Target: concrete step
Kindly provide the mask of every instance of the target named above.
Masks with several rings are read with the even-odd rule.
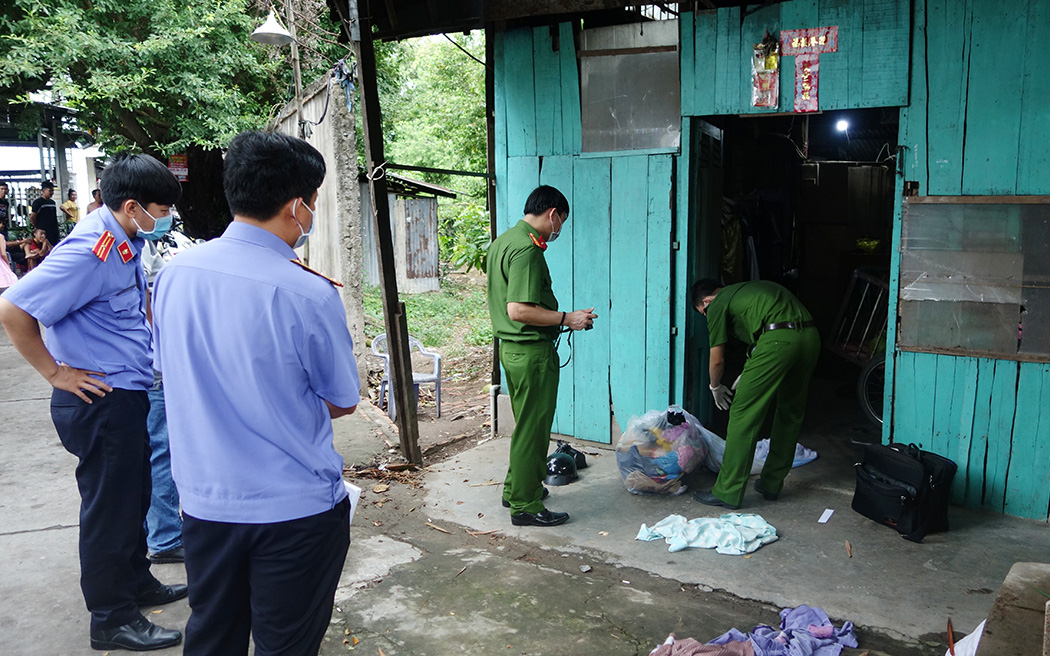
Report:
[[[1050,563],[1018,562],[1013,565],[1005,579],[992,606],[977,652],[977,656],[1035,656],[1048,653],[1044,650],[1044,638],[1046,630],[1046,606],[1050,598]]]

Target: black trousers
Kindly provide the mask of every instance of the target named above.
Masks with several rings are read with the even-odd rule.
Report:
[[[146,550],[144,520],[150,504],[151,485],[149,436],[146,427],[149,404],[146,391],[116,389],[88,405],[74,394],[57,389],[53,391],[51,406],[52,419],[64,447],[79,459],[76,477],[81,498],[79,546],[82,590],[93,628],[111,628],[129,623],[140,616],[135,598],[160,584],[150,573]]]
[[[184,656],[228,656],[247,654],[250,634],[254,639],[257,656],[316,656],[331,617],[334,597],[349,544],[349,502],[345,499],[331,510],[299,519],[269,524],[240,524],[205,521],[184,514],[183,536],[191,613],[186,629]]]

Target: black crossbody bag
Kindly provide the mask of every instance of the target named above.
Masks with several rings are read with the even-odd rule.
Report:
[[[864,461],[855,464],[856,488],[851,506],[857,512],[879,523],[893,528],[908,541],[921,542],[927,534],[949,530],[947,512],[951,485],[958,467],[953,461],[928,451],[923,451],[913,444],[892,443],[888,445],[874,444],[865,446]]]

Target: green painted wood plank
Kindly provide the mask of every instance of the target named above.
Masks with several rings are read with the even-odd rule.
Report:
[[[1045,48],[1050,39],[1050,4],[1044,0],[1028,0],[1028,28],[1022,88],[1021,113],[1017,168],[1017,194],[1028,195],[1041,195],[1050,194],[1050,122],[1046,120],[1047,109],[1050,105],[1050,84],[1047,85]]]
[[[884,415],[882,429],[882,440],[884,444],[890,441],[893,424],[896,420],[895,405],[898,396],[895,385],[896,375],[896,338],[897,312],[899,293],[900,248],[902,223],[901,219],[903,206],[902,196],[903,186],[903,178],[898,175],[895,179],[894,207],[892,225],[890,279],[887,320],[885,385],[884,392]],[[906,119],[905,110],[901,110],[899,122],[903,125]]]
[[[540,157],[509,157],[508,162],[508,182],[507,186],[509,207],[507,213],[508,228],[516,223],[523,217],[523,208],[528,195],[539,185],[540,173]]]
[[[672,217],[675,231],[673,239],[680,246],[674,257],[674,268],[675,292],[672,301],[674,309],[674,318],[673,325],[676,334],[672,336],[673,343],[672,354],[673,379],[672,388],[672,401],[680,405],[684,404],[685,388],[685,339],[687,327],[687,313],[691,310],[686,299],[689,284],[688,267],[690,255],[686,249],[689,243],[688,235],[695,218],[691,208],[692,191],[689,182],[692,139],[691,119],[685,118],[682,122],[681,141],[683,154],[677,159],[676,216]]]
[[[575,437],[606,443],[610,442],[609,377],[609,339],[615,328],[609,321],[610,280],[609,276],[610,248],[611,160],[591,159],[575,159],[574,164],[574,221],[579,228],[573,235],[587,235],[585,247],[574,249],[574,303],[582,308],[593,306],[598,317],[592,330],[575,334],[573,342],[575,399],[574,432]]]
[[[850,80],[852,72],[859,75],[860,66],[850,66],[860,60],[852,56],[859,53],[862,47],[861,30],[856,28],[855,19],[859,13],[849,0],[821,0],[819,7],[818,22],[819,26],[838,26],[838,52],[822,54],[820,60],[819,104],[822,110],[842,109],[850,107],[853,99],[851,93]]]
[[[845,107],[860,105],[862,96],[864,69],[866,63],[864,47],[865,43],[864,33],[866,28],[864,21],[863,4],[850,3],[854,5],[839,30],[839,52],[828,56],[829,64],[838,65],[839,58],[848,59],[847,79],[845,93]],[[907,83],[907,69],[901,82]],[[823,75],[824,56],[821,60],[821,71]]]
[[[691,12],[683,12],[679,18],[679,52],[681,103],[681,112],[683,116],[695,115],[696,103],[696,84],[695,69],[696,65],[695,52],[695,31],[694,26],[695,14]]]
[[[541,155],[561,154],[561,89],[559,55],[554,51],[549,26],[533,28],[533,59],[535,88],[543,99],[535,104],[535,123],[536,154]],[[554,146],[557,134],[558,147]]]
[[[1047,460],[1046,442],[1050,441],[1050,421],[1041,419],[1050,403],[1050,390],[1046,390],[1050,376],[1050,365],[1039,363],[1021,363],[1018,381],[1017,401],[1004,507],[1006,514],[1045,521],[1050,493],[1050,464]]]
[[[672,221],[670,204],[672,187],[672,159],[669,155],[648,157],[648,186],[647,211],[648,233],[646,267],[646,287],[643,302],[646,317],[645,332],[645,404],[648,409],[665,409],[671,400],[670,379],[670,359],[672,354],[670,341],[671,321],[671,306],[674,301],[670,296],[672,275],[671,262],[671,239]]]
[[[784,2],[779,5],[781,9],[780,30],[786,30],[813,28],[818,27],[819,13],[816,0],[796,0],[789,2]],[[780,93],[780,107],[785,111],[793,111],[794,103],[794,91],[796,58],[792,56],[782,57],[781,66]]]
[[[916,423],[913,428],[913,437],[910,441],[923,445],[928,450],[936,450],[939,446],[940,435],[938,434],[936,421],[938,404],[944,407],[945,399],[941,398],[943,394],[950,394],[951,387],[940,387],[944,382],[941,378],[941,356],[917,352],[914,363],[916,392],[919,396],[916,406]],[[934,392],[933,397],[929,393],[930,389]],[[944,358],[950,362],[952,358]]]
[[[507,148],[509,157],[536,155],[536,116],[533,56],[533,40],[532,31],[528,29],[514,29],[504,33],[505,78],[507,123]]]
[[[974,14],[972,26],[968,90],[962,187],[962,194],[1014,194],[1017,186],[1018,135],[1020,130],[1027,14],[1023,11],[1004,11],[999,0],[974,0]]]
[[[703,116],[715,114],[715,86],[721,70],[717,64],[719,11],[700,11],[695,14],[694,25],[694,85],[691,91],[694,97],[692,103],[692,116]]]
[[[977,368],[977,359],[972,357],[957,358],[951,420],[953,424],[948,434],[949,440],[944,453],[956,462],[960,471],[966,472],[966,478],[960,478],[952,489],[952,499],[954,503],[962,505],[965,501],[966,483],[971,472],[969,456],[972,440],[978,377]],[[984,475],[977,472],[975,483],[979,484]]]
[[[542,158],[539,183],[556,187],[565,195],[570,205],[570,219],[563,228],[558,240],[550,245],[545,253],[552,280],[552,288],[558,300],[560,311],[571,311],[575,309],[573,284],[574,270],[574,252],[577,241],[586,242],[586,226],[578,226],[573,193],[573,157],[565,155]],[[570,358],[570,351],[567,341],[563,338],[559,344],[559,361],[568,363],[560,372],[561,378],[558,390],[557,405],[552,432],[569,435],[574,434],[574,397],[575,389],[573,383],[574,364]]]
[[[741,37],[739,41],[739,59],[741,63],[739,83],[736,93],[736,113],[760,114],[773,113],[784,110],[778,107],[752,107],[752,80],[751,59],[753,55],[755,44],[761,42],[767,30],[776,38],[779,34],[780,8],[774,4],[756,9],[746,16],[741,27]]]
[[[951,457],[949,445],[950,441],[950,435],[953,431],[953,404],[956,399],[956,366],[960,358],[953,356],[932,356],[932,363],[936,369],[934,391],[932,407],[932,417],[929,423],[930,429],[922,444],[923,448],[947,457]]]
[[[896,373],[894,378],[895,394],[895,419],[888,427],[893,430],[888,437],[884,437],[884,441],[893,442],[908,442],[917,422],[917,406],[918,396],[916,392],[915,359],[916,354],[911,352],[900,352],[895,359]]]
[[[616,197],[611,210],[610,289],[613,296],[608,316],[598,318],[614,327],[610,334],[610,387],[615,418],[622,432],[632,415],[640,415],[649,409],[645,392],[647,371],[646,328],[650,313],[646,308],[646,299],[648,249],[652,248],[646,222],[640,215],[640,208],[646,207],[648,196],[648,156],[612,158],[612,188],[616,190]]]
[[[954,490],[961,491],[962,497],[960,503],[971,508],[981,507],[984,502],[983,494],[986,477],[986,466],[988,458],[990,429],[995,387],[995,359],[979,358],[977,364],[977,373],[972,432],[965,467],[963,463],[958,463],[959,469]]]
[[[743,100],[742,89],[746,80],[747,88],[750,84],[750,54],[744,59],[740,58],[742,36],[740,31],[741,21],[741,7],[731,7],[723,10],[727,13],[729,22],[732,27],[728,32],[726,47],[729,53],[727,65],[723,75],[726,82],[723,92],[722,101],[725,113],[740,113],[750,106],[750,93],[747,94],[747,101]]]
[[[862,59],[860,96],[851,97],[851,104],[864,107],[901,106],[907,104],[907,78],[909,69],[910,41],[910,0],[864,0],[862,7],[862,30],[863,50]],[[823,56],[820,64],[823,70]]]
[[[738,54],[731,46],[733,33],[738,31],[740,22],[734,22],[729,9],[720,9],[717,13],[717,32],[714,57],[716,76],[713,87],[714,103],[714,114],[728,114],[731,110],[731,105],[729,100],[732,94],[730,90],[732,78],[731,73],[731,59],[737,58]]]
[[[494,36],[494,52],[493,73],[495,77],[494,84],[494,164],[496,179],[496,214],[497,232],[501,233],[509,227],[507,188],[507,143],[506,120],[506,80],[504,40],[504,32],[496,32]]]
[[[920,195],[929,193],[929,181],[926,175],[926,126],[928,94],[925,82],[926,76],[925,56],[926,52],[926,34],[927,30],[924,3],[920,3],[914,8],[913,21],[913,47],[911,61],[910,90],[910,104],[900,109],[898,135],[898,143],[905,147],[901,154],[901,162],[905,179],[918,182]],[[892,252],[894,263],[891,270],[896,276],[899,257],[898,249],[899,241],[894,241]],[[902,192],[898,190],[895,200],[899,201]],[[896,296],[890,296],[894,303]]]
[[[1000,360],[995,362],[993,389],[991,397],[989,424],[989,441],[985,466],[985,483],[983,495],[983,507],[998,513],[1004,512],[1006,490],[1015,418],[1017,390],[1020,367],[1020,363]]]
[[[920,187],[920,195],[957,195],[962,193],[964,127],[966,122],[967,70],[970,55],[969,0],[927,0],[925,13],[926,29],[926,43],[917,42],[915,64],[927,63],[926,76],[913,80],[915,87],[926,91],[925,125],[917,123],[914,134],[918,148],[908,156],[915,159],[923,174],[928,173],[928,182],[924,192]],[[953,53],[949,56],[938,56],[938,53]]]
[[[582,127],[580,99],[579,76],[573,27],[571,23],[566,22],[559,24],[559,40],[561,45],[559,52],[560,77],[562,88],[561,93],[562,111],[561,109],[563,150],[567,154],[576,154],[581,152]]]

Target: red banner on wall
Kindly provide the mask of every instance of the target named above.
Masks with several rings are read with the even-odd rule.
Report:
[[[819,108],[818,98],[819,82],[819,58],[822,53],[836,52],[838,39],[837,26],[782,31],[780,35],[782,56],[796,56],[795,69],[795,89],[794,112],[816,112]]]

